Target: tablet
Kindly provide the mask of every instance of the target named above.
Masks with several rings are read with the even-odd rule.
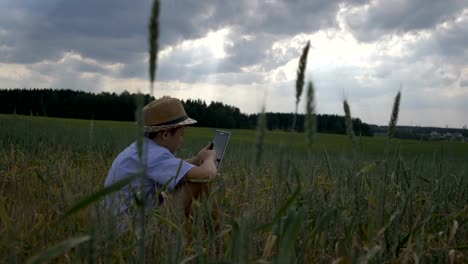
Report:
[[[216,161],[215,163],[217,168],[219,168],[221,162],[225,152],[231,133],[226,131],[219,130],[215,130],[215,134],[212,141],[213,145],[213,149],[216,153]]]

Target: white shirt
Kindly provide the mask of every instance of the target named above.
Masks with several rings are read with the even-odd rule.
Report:
[[[115,214],[125,213],[130,204],[135,201],[135,194],[141,185],[141,198],[145,197],[145,202],[148,207],[153,207],[157,205],[156,199],[162,202],[162,197],[155,197],[157,190],[166,184],[169,190],[174,190],[177,185],[194,165],[188,163],[181,159],[177,158],[167,149],[158,145],[153,141],[145,137],[143,141],[143,157],[142,162],[138,156],[138,151],[136,141],[129,146],[117,156],[112,165],[105,182],[104,186],[108,186],[115,182],[122,180],[130,176],[139,174],[144,169],[145,173],[141,177],[137,177],[119,191],[113,195],[113,201],[109,196],[106,201],[107,205],[112,207]],[[120,211],[118,210],[120,204]]]

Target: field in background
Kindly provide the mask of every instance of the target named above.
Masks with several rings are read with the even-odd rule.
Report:
[[[211,224],[206,224],[209,208],[202,203],[198,208],[199,213],[193,223],[193,238],[187,242],[181,223],[173,222],[156,209],[146,230],[146,257],[157,262],[176,262],[187,261],[204,262],[223,261],[236,263],[261,261],[282,263],[293,261],[299,262],[366,261],[402,261],[407,260],[428,262],[466,259],[468,208],[468,144],[453,142],[424,142],[405,140],[393,140],[389,145],[386,138],[358,138],[357,148],[353,149],[347,136],[319,134],[311,154],[306,150],[304,134],[277,131],[266,133],[260,162],[253,162],[258,153],[255,131],[243,130],[231,130],[232,136],[220,174],[214,186],[214,197],[218,199],[223,214],[220,220],[220,231],[214,232]],[[59,222],[65,212],[82,199],[101,189],[111,163],[118,153],[135,140],[137,133],[135,124],[123,122],[76,120],[6,115],[0,115],[0,262],[23,262],[34,255],[54,257],[54,248],[61,261],[130,261],[138,259],[140,247],[134,234],[117,235],[110,230],[108,220],[94,204]],[[177,155],[183,157],[194,156],[210,139],[214,129],[190,127],[187,131],[184,146]],[[71,238],[76,238],[59,245],[59,249],[52,246]]]

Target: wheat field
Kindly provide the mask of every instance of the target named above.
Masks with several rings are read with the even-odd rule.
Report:
[[[343,106],[347,122],[347,136],[317,134],[315,126],[315,96],[313,82],[307,84],[306,133],[266,131],[264,114],[259,116],[257,131],[234,130],[219,174],[211,187],[211,196],[195,204],[192,218],[187,220],[176,217],[164,206],[148,209],[136,199],[136,213],[127,219],[129,228],[124,232],[116,228],[116,219],[103,210],[101,203],[105,196],[119,189],[126,182],[120,182],[103,189],[104,180],[115,156],[132,142],[142,138],[142,98],[137,96],[136,123],[63,119],[0,114],[0,263],[42,263],[47,262],[70,263],[379,263],[466,263],[468,259],[468,203],[468,144],[452,142],[424,142],[393,139],[393,133],[397,123],[401,93],[397,94],[390,117],[388,137],[365,138],[355,135],[352,128],[351,108],[344,99]],[[159,0],[153,3],[148,26],[148,44],[150,96],[156,79],[159,26]],[[213,134],[213,128],[192,128],[187,130],[184,146],[177,155],[181,157],[191,157],[208,142]],[[296,84],[296,111],[304,87],[308,47],[308,42],[299,61]],[[211,218],[212,200],[217,200],[222,214],[216,223]]]
[[[189,233],[182,223],[160,208],[154,209],[148,217],[143,236],[137,226],[127,233],[119,233],[112,228],[114,220],[103,213],[99,206],[102,197],[91,196],[101,190],[110,165],[116,155],[135,139],[137,128],[133,123],[1,115],[0,120],[0,238],[0,263],[77,262],[142,262],[187,263],[318,263],[395,262],[426,263],[454,261],[458,263],[466,261],[468,200],[467,162],[468,145],[464,143],[395,140],[388,146],[386,138],[356,138],[356,148],[347,136],[317,134],[313,151],[308,151],[304,134],[291,132],[265,132],[260,159],[255,163],[258,153],[255,131],[233,130],[225,161],[213,186],[211,199],[217,199],[222,212],[217,231],[209,217],[210,207],[208,202],[197,203]],[[214,129],[192,127],[187,130],[185,143],[178,156],[191,157],[210,140]],[[88,202],[64,217],[75,205],[89,197]]]

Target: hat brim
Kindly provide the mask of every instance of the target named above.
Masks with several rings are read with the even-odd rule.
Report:
[[[185,119],[185,120],[175,124],[166,125],[156,126],[144,126],[144,132],[156,132],[174,128],[176,127],[185,126],[197,123],[197,121],[191,118],[190,118]]]

